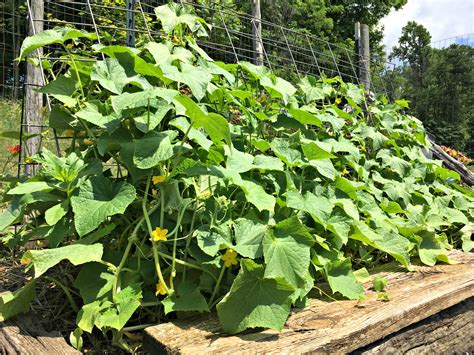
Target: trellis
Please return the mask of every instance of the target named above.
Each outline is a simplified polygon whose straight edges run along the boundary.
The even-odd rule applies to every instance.
[[[181,5],[192,6],[197,15],[205,19],[212,27],[208,38],[200,40],[199,44],[213,59],[230,63],[248,61],[266,65],[276,74],[293,82],[306,75],[334,77],[338,76],[347,82],[361,84],[358,63],[364,59],[351,49],[323,40],[309,33],[294,30],[265,21],[257,20],[250,15],[237,12],[233,9],[217,5],[206,6],[193,1],[181,1]],[[99,43],[107,44],[138,45],[151,40],[157,40],[164,35],[154,13],[154,8],[168,2],[164,0],[55,0],[44,0],[44,8],[39,14],[35,12],[35,6],[39,0],[26,0],[26,11],[30,33],[36,33],[39,27],[44,30],[60,26],[70,26],[96,33]],[[36,58],[40,60],[40,68],[36,73],[42,77],[35,79],[34,70],[30,65],[30,71],[25,80],[14,83],[19,87],[26,87],[26,96],[34,91],[37,86],[48,82],[48,77],[41,66],[41,60],[46,58],[53,60],[61,56],[61,52],[56,47],[52,46],[36,53]],[[393,64],[371,62],[371,91],[387,95],[389,82],[383,79],[387,69],[393,69]],[[31,115],[38,115],[38,108],[30,107],[28,97],[21,124],[21,131],[38,134],[49,128],[44,123],[32,123]],[[51,131],[48,138],[55,140],[55,146],[59,154],[60,146],[59,141],[64,138]],[[257,40],[262,45],[259,53],[254,45]],[[20,158],[20,165],[30,165],[22,162]],[[45,105],[50,106],[48,98]],[[44,132],[43,137],[48,137]]]

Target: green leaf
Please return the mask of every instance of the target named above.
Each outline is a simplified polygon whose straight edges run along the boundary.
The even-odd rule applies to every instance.
[[[67,200],[65,201],[64,201],[60,204],[54,206],[45,211],[45,219],[47,224],[51,226],[55,225],[59,220],[65,216],[68,211],[68,209],[69,205]]]
[[[209,308],[205,298],[204,297],[197,286],[188,281],[189,282],[183,282],[177,287],[177,292],[170,296],[168,296],[161,301],[164,307],[165,315],[173,311],[209,311]]]
[[[319,160],[312,160],[309,162],[311,166],[314,166],[318,172],[320,174],[328,179],[332,181],[334,181],[336,173],[336,170],[333,165],[330,159],[323,159]]]
[[[247,201],[252,204],[260,211],[267,210],[273,212],[275,205],[276,201],[275,197],[265,192],[264,188],[260,185],[252,181],[246,180],[242,180],[242,184],[240,186],[243,191],[244,191]]]
[[[342,244],[346,244],[348,240],[348,236],[352,225],[353,218],[349,216],[339,207],[335,207],[330,217],[326,222],[326,228],[332,232],[341,239]]]
[[[264,277],[264,267],[249,259],[245,259],[241,261],[242,268],[233,283],[230,291],[217,306],[217,310],[220,322],[225,332],[229,334],[235,334],[250,328],[262,327],[280,330],[282,329],[289,314],[291,303],[291,296],[294,291],[293,287],[287,283],[284,279],[268,279]]]
[[[113,304],[110,308],[108,308],[96,318],[94,323],[99,329],[104,330],[110,328],[121,330],[139,307],[141,303],[142,296],[142,292],[138,285],[134,284],[123,289],[117,294],[115,296]]]
[[[405,238],[398,234],[384,230],[380,233],[373,230],[364,223],[362,222],[354,223],[355,233],[349,236],[352,239],[359,240],[373,247],[389,254],[409,270],[413,270],[410,262],[409,251],[411,248],[411,244],[408,239]]]
[[[101,176],[95,176],[86,181],[80,188],[78,196],[71,197],[71,203],[75,218],[75,226],[77,231],[80,236],[87,234],[95,229],[110,216],[118,214],[124,213],[129,204],[133,202],[136,196],[135,188],[131,185],[124,181],[116,183],[109,179]]]
[[[474,248],[474,240],[472,239],[474,235],[474,223],[470,222],[462,228],[459,232],[461,236],[462,244],[462,248],[464,252],[471,252]]]
[[[49,191],[53,189],[54,189],[54,185],[51,184],[46,182],[36,181],[38,182],[28,182],[22,183],[18,185],[14,188],[10,190],[9,190],[7,194],[12,195],[20,195],[29,194],[34,192],[45,191]]]
[[[30,309],[30,302],[34,299],[35,295],[35,287],[36,281],[34,280],[13,292],[8,291],[0,294],[0,322],[3,322],[8,319],[18,314],[28,312]]]
[[[104,237],[108,235],[116,228],[116,224],[112,223],[110,223],[101,228],[98,229],[92,233],[88,234],[87,236],[76,241],[75,243],[78,244],[90,245],[95,243]]]
[[[375,276],[373,280],[373,287],[376,292],[384,292],[385,288],[386,284],[387,286],[388,280],[384,277]]]
[[[178,8],[173,4],[166,4],[155,8],[155,13],[158,19],[161,23],[164,31],[168,34],[171,34],[176,28],[182,24],[186,25],[191,31],[195,30],[196,23],[199,21],[197,16],[188,13],[178,14]]]
[[[151,112],[146,112],[142,115],[133,118],[138,129],[145,133],[154,130],[161,122],[168,112],[172,109],[172,105],[168,104],[165,100],[161,99],[157,99],[156,105],[158,106],[155,112],[149,111]],[[177,118],[186,119],[182,117]]]
[[[310,214],[316,221],[320,223],[324,226],[326,221],[330,218],[331,213],[333,209],[333,205],[329,199],[323,196],[316,196],[310,192],[307,192],[304,196],[297,192],[288,192],[285,194],[286,198],[286,203],[289,208],[293,208],[297,210],[303,211]]]
[[[194,232],[194,236],[197,240],[198,245],[204,253],[210,256],[215,256],[221,248],[231,247],[230,241],[225,238],[220,232],[214,229],[210,231],[208,227],[202,226]]]
[[[316,116],[309,112],[299,109],[290,109],[289,112],[293,117],[294,118],[299,122],[306,125],[313,125],[318,127],[322,127],[322,123],[320,119]]]
[[[421,231],[415,236],[418,241],[418,249],[420,260],[426,265],[430,266],[434,266],[438,260],[447,263],[451,262],[446,254],[446,250],[442,242],[440,237],[433,232],[425,231]]]
[[[340,190],[346,193],[351,199],[356,200],[357,200],[357,197],[356,192],[359,190],[363,190],[367,189],[367,188],[364,183],[357,182],[351,181],[343,177],[338,176],[336,179],[335,186]]]
[[[405,209],[404,211],[397,202],[392,201],[388,201],[387,204],[382,204],[379,206],[383,209],[382,210],[388,213],[392,213],[396,214],[401,213],[405,213]]]
[[[243,218],[235,219],[234,228],[236,245],[233,249],[239,254],[247,258],[255,259],[261,257],[263,253],[263,245],[262,240],[268,229],[267,225],[259,223],[255,221]]]
[[[88,263],[82,267],[74,282],[74,287],[78,289],[85,305],[99,299],[100,299],[109,294],[112,289],[114,279],[114,275],[108,272],[107,271],[107,266],[97,263]]]
[[[73,122],[75,119],[69,111],[64,106],[60,104],[55,104],[52,108],[49,114],[49,127],[57,129],[73,129]]]
[[[354,276],[355,276],[357,281],[361,283],[365,283],[370,281],[371,279],[371,277],[367,269],[365,267],[354,271],[353,272]]]
[[[21,196],[15,196],[8,207],[8,208],[3,211],[0,215],[0,231],[5,231],[9,226],[20,218],[23,214],[24,206],[21,202]]]
[[[312,141],[310,142],[302,145],[303,151],[305,155],[308,160],[312,160],[329,159],[335,158],[337,157],[330,153],[330,150],[328,151],[328,147],[329,149],[331,148],[324,145],[320,142]]]
[[[193,123],[193,127],[197,128],[202,127],[207,133],[213,142],[217,144],[223,139],[228,145],[231,145],[230,129],[227,120],[221,115],[214,113],[210,113],[208,114],[204,113],[194,101],[185,95],[181,95],[175,100],[185,107],[187,115]]]
[[[74,265],[78,265],[94,261],[101,261],[103,250],[103,244],[83,245],[75,245],[70,245],[58,248],[38,250],[29,250],[22,256],[22,262],[26,263],[30,262],[33,264],[35,272],[35,278],[37,278],[46,272],[50,268],[56,265],[63,260],[69,260]]]
[[[291,146],[289,140],[277,138],[272,140],[270,144],[271,148],[277,157],[281,159],[286,165],[290,166],[299,166],[304,165],[302,158],[302,153],[298,150]]]
[[[172,131],[160,132],[151,131],[141,138],[135,141],[135,145],[133,161],[139,169],[147,169],[155,167],[159,163],[173,157],[173,148],[171,141],[176,136],[176,132]]]
[[[188,132],[188,136],[190,140],[194,141],[207,151],[208,151],[213,144],[202,132],[197,129],[193,127],[189,128],[190,124],[185,117],[180,116],[169,122],[170,125],[176,127],[184,133]]]
[[[47,30],[41,32],[33,36],[27,37],[23,42],[20,51],[20,58],[24,58],[30,54],[34,50],[41,47],[52,44],[61,44],[70,39],[81,38],[95,39],[96,35],[92,33],[87,33],[86,31],[74,29],[69,27],[62,27],[62,28]]]
[[[283,162],[279,159],[275,157],[263,155],[258,155],[254,157],[253,167],[263,170],[283,171],[284,170],[284,166]]]
[[[85,107],[76,113],[76,116],[81,119],[91,123],[97,126],[102,128],[106,128],[108,132],[112,132],[119,126],[120,122],[119,118],[116,114],[104,115],[100,112],[96,104],[90,102],[86,102]]]
[[[289,82],[279,77],[275,76],[271,74],[270,75],[266,75],[260,78],[261,85],[265,87],[269,92],[273,96],[282,98],[285,105],[288,103],[292,95],[294,95],[297,89]]]
[[[91,80],[98,81],[101,86],[106,89],[116,94],[121,94],[125,86],[129,83],[129,79],[126,74],[125,70],[120,64],[118,60],[114,58],[106,58],[105,60],[99,61],[95,63],[92,71],[90,75]]]
[[[77,100],[72,97],[74,93],[77,89],[76,85],[76,81],[69,77],[61,75],[38,90],[41,92],[49,95],[55,98],[65,104],[66,106],[73,107],[77,104]]]
[[[264,237],[263,248],[264,256],[266,264],[265,278],[283,278],[296,288],[303,287],[310,262],[310,248],[314,241],[312,237],[296,216],[295,216],[278,223],[275,227],[273,233],[269,233]]]
[[[89,333],[91,333],[93,329],[96,319],[100,316],[102,311],[110,306],[112,302],[101,302],[101,300],[99,300],[83,305],[83,306],[77,315],[76,322],[79,328]]]
[[[169,104],[173,101],[174,97],[178,94],[178,91],[159,87],[154,87],[153,89],[149,89],[133,93],[126,92],[119,95],[114,95],[111,100],[113,109],[117,114],[121,114],[123,110],[128,109],[132,109],[142,107],[146,108],[155,100],[159,98],[163,99]]]
[[[329,284],[333,293],[338,292],[348,299],[358,300],[364,298],[364,287],[357,280],[352,270],[351,258],[346,258],[343,260],[334,260],[324,265],[325,274]]]
[[[76,350],[81,351],[81,350],[83,346],[83,340],[82,338],[83,330],[79,327],[70,333],[69,340],[71,344]]]
[[[194,97],[200,102],[207,92],[207,88],[212,78],[212,74],[202,67],[196,67],[192,65],[185,63],[181,63],[181,71],[176,67],[172,65],[166,64],[162,64],[160,67],[163,73],[163,76],[173,81],[186,84],[191,90]]]

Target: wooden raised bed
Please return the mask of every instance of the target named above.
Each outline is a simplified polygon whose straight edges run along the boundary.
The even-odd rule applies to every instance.
[[[70,346],[59,333],[48,333],[31,318],[27,316],[20,316],[5,322],[0,322],[0,354],[17,355],[76,355],[81,353]]]
[[[370,285],[366,284],[367,300],[363,302],[349,301],[327,302],[313,298],[307,308],[294,311],[281,332],[270,330],[249,331],[236,336],[228,336],[223,333],[215,314],[208,314],[198,317],[159,325],[145,329],[144,351],[152,354],[163,353],[197,354],[214,353],[336,353],[356,351],[358,353],[404,353],[414,349],[431,352],[447,351],[451,353],[456,352],[474,351],[473,301],[474,291],[474,253],[464,253],[455,251],[450,254],[451,259],[458,261],[456,265],[437,265],[433,267],[418,266],[416,272],[404,272],[401,268],[387,266],[376,274],[386,277],[389,283],[386,289],[392,299],[387,302],[378,301],[376,292],[369,289]]]

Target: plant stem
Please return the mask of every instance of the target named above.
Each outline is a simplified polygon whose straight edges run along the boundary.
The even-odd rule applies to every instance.
[[[71,291],[70,289],[58,280],[52,277],[48,276],[43,276],[44,279],[54,283],[55,284],[62,289],[71,305],[72,308],[76,313],[79,312],[79,308],[73,298],[72,299]]]
[[[155,267],[158,277],[159,281],[162,285],[166,293],[170,295],[174,292],[168,288],[164,279],[161,269],[159,258],[158,243],[153,240],[153,232],[147,210],[146,205],[148,193],[150,186],[151,179],[152,175],[149,175],[147,181],[144,197],[142,201],[142,208],[148,231],[152,244],[152,248],[154,257]],[[164,215],[164,206],[163,208],[164,201],[163,194],[163,190],[161,190],[161,197],[162,195],[161,204],[161,214]],[[161,220],[160,223],[161,229],[163,226],[163,220]]]
[[[220,287],[220,284],[221,282],[226,269],[225,265],[223,262],[220,273],[215,286],[212,294],[210,299],[209,300],[209,304],[212,304],[218,291]]]
[[[190,228],[186,237],[186,244],[184,254],[184,260],[187,261],[187,258],[188,250],[191,240],[192,235],[194,231],[194,227],[195,219],[198,207],[197,203],[196,206],[194,210],[191,222]],[[183,281],[185,280],[186,274],[186,268],[184,268],[183,273]]]
[[[129,253],[134,243],[134,238],[130,238],[127,245],[119,265],[116,269],[115,274],[112,291],[112,295],[115,296],[117,292],[117,288],[120,274],[128,258]]]

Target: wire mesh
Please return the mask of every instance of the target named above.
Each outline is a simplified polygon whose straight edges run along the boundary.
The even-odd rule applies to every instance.
[[[360,59],[353,48],[345,47],[325,41],[309,33],[283,27],[267,21],[257,21],[250,15],[238,12],[234,9],[211,2],[207,6],[198,1],[181,1],[182,4],[193,7],[196,14],[213,26],[208,38],[199,40],[198,44],[215,60],[231,63],[246,61],[255,62],[260,60],[276,74],[294,82],[306,75],[333,77],[338,75],[347,82],[359,84],[358,64]],[[10,24],[1,29],[3,38],[0,45],[3,55],[0,67],[3,77],[8,78],[2,81],[1,96],[19,98],[24,94],[22,88],[37,84],[26,80],[25,69],[13,64],[13,60],[19,53],[19,46],[27,33],[28,25],[34,24],[45,30],[61,26],[68,26],[96,33],[98,42],[103,44],[134,45],[139,46],[151,40],[159,40],[164,34],[154,12],[155,8],[169,2],[164,0],[44,0],[44,16],[36,17],[31,13],[31,4],[39,0],[5,0],[5,4],[0,8],[3,24]],[[372,62],[372,92],[387,95],[387,64]],[[57,137],[54,131],[49,131],[45,121],[38,126],[43,132],[42,140],[59,151],[61,147],[61,137]],[[60,58],[64,53],[62,48],[54,45],[44,48],[38,59],[47,58]],[[61,68],[54,67],[47,71],[42,70],[42,83],[46,84],[52,76],[57,75]],[[31,109],[27,107],[24,116],[22,126],[27,132],[34,130],[30,123]],[[261,43],[262,53],[255,51],[255,39]],[[97,60],[97,54],[90,52],[90,60]],[[23,151],[19,161],[22,162],[28,153]],[[257,24],[261,29],[261,34],[255,35]],[[51,101],[46,97],[47,109]]]

